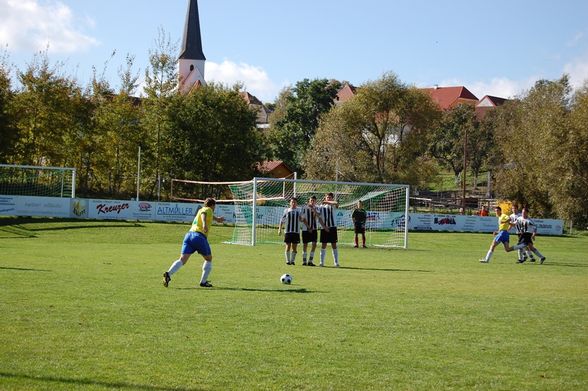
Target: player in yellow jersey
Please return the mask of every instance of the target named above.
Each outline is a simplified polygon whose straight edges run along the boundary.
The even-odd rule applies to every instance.
[[[173,263],[167,272],[163,272],[163,286],[168,287],[172,274],[176,273],[188,260],[193,253],[197,252],[203,256],[204,260],[202,268],[202,274],[200,282],[200,287],[212,287],[212,284],[207,280],[212,268],[212,254],[207,237],[212,225],[213,220],[222,223],[225,218],[214,216],[214,210],[217,202],[212,198],[207,198],[204,203],[203,207],[199,209],[193,221],[191,228],[184,238],[180,258]]]
[[[523,248],[526,245],[522,244],[518,244],[514,247],[510,247],[509,242],[509,235],[508,231],[514,224],[511,220],[510,216],[502,213],[501,207],[497,206],[495,209],[496,216],[498,217],[498,232],[495,232],[495,236],[486,257],[480,260],[481,263],[488,263],[493,254],[494,249],[501,243],[503,244],[506,252],[509,252]]]

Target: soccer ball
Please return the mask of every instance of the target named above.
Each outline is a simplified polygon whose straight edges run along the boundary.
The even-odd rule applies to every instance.
[[[291,284],[293,277],[289,274],[283,274],[280,278],[281,283],[286,284]]]

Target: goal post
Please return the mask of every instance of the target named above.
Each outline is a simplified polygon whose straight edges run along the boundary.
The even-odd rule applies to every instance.
[[[409,186],[396,184],[344,182],[274,178],[255,178],[251,181],[232,184],[228,186],[233,194],[232,201],[235,208],[235,227],[231,243],[250,245],[261,243],[281,243],[283,239],[276,234],[284,209],[288,207],[289,199],[296,196],[300,207],[305,204],[311,196],[316,196],[319,206],[326,193],[332,192],[337,203],[336,214],[339,242],[343,244],[354,244],[354,228],[351,215],[360,200],[367,212],[366,235],[367,246],[376,247],[393,247],[408,248],[408,226]]]
[[[76,169],[65,167],[52,167],[25,165],[0,164],[0,194],[7,195],[33,196],[75,198],[76,192]]]

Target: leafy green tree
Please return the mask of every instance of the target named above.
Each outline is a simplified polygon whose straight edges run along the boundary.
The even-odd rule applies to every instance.
[[[435,172],[434,164],[424,156],[426,151],[428,134],[439,115],[438,109],[424,93],[404,85],[395,75],[388,73],[379,80],[362,85],[354,98],[337,106],[324,116],[305,161],[305,169],[308,177],[320,179],[331,179],[336,178],[354,181],[399,182],[415,184],[423,184],[423,179]]]
[[[7,64],[6,57],[0,55],[0,162],[11,162],[13,152],[18,136],[14,121],[14,116],[12,112],[13,108],[13,101],[15,94],[11,85],[10,70]]]
[[[313,80],[305,79],[296,83],[296,85],[288,91],[283,91],[278,101],[274,115],[280,119],[271,121],[272,127],[271,139],[275,149],[274,153],[276,157],[282,160],[292,168],[298,171],[302,170],[302,162],[319,125],[321,115],[329,111],[334,104],[334,99],[340,87],[340,82],[324,79],[317,79]]]
[[[173,163],[166,155],[162,153],[169,142],[169,123],[167,115],[168,107],[172,100],[173,95],[177,92],[178,82],[176,52],[177,54],[177,45],[173,44],[168,34],[161,29],[155,41],[155,48],[149,51],[149,65],[145,72],[145,85],[144,90],[147,96],[143,101],[143,125],[146,131],[151,147],[147,156],[145,168],[148,190],[148,197],[151,198],[156,189],[159,196],[162,182],[161,173],[171,170]]]
[[[15,160],[24,164],[67,166],[73,165],[72,157],[77,146],[75,142],[75,135],[78,130],[85,125],[79,113],[84,110],[85,103],[81,89],[77,84],[75,80],[61,75],[58,68],[50,66],[46,53],[41,53],[30,63],[25,71],[18,73],[18,77],[23,89],[17,93],[14,99],[14,107],[19,135],[19,139],[16,145],[16,153]]]
[[[237,88],[231,89],[211,83],[185,95],[174,95],[168,109],[170,132],[170,143],[166,145],[166,152],[174,163],[168,175],[175,178],[184,178],[207,181],[232,180],[241,180],[252,177],[257,163],[267,158],[267,148],[261,134],[256,128],[256,113],[251,110],[240,95]]]
[[[456,180],[464,168],[464,145],[467,137],[476,133],[478,125],[473,106],[461,104],[444,112],[439,126],[432,134],[429,150],[430,154],[443,166],[452,170],[455,176]]]

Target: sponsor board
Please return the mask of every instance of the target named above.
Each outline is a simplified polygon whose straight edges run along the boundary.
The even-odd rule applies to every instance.
[[[154,220],[158,221],[181,222],[192,222],[197,212],[202,206],[201,204],[191,203],[162,202],[161,202],[155,203],[153,216]]]
[[[18,215],[16,212],[16,203],[15,198],[17,197],[11,196],[0,196],[0,215]]]
[[[66,218],[70,217],[70,203],[71,199],[67,198],[45,197],[22,196],[20,197],[15,197],[16,211],[19,216],[32,216],[55,217],[59,217]]]
[[[88,200],[86,199],[72,199],[71,202],[71,217],[84,219],[88,218]]]

